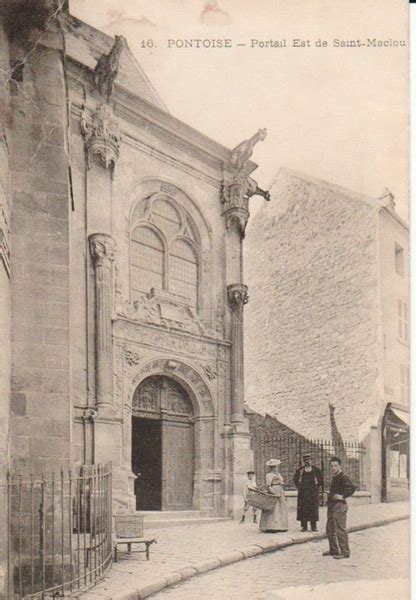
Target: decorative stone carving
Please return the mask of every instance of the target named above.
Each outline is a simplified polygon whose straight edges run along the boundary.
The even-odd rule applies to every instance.
[[[257,133],[234,148],[229,159],[224,165],[224,177],[221,188],[221,201],[224,207],[223,214],[225,216],[227,229],[230,229],[234,223],[243,238],[249,215],[249,198],[255,194],[263,196],[266,200],[270,200],[270,196],[269,192],[260,189],[255,181],[248,176],[246,172],[246,167],[249,160],[252,155],[255,144],[260,140],[264,140],[267,134],[267,129],[259,129]]]
[[[262,141],[267,137],[267,129],[259,129],[252,137],[247,140],[245,140],[236,146],[232,151],[229,161],[229,165],[232,172],[236,177],[243,172],[249,160],[253,153],[254,146],[261,140]]]
[[[197,340],[187,335],[188,332],[176,333],[165,331],[162,328],[158,331],[138,322],[131,322],[119,319],[114,325],[115,331],[117,337],[131,340],[140,344],[144,344],[161,349],[165,349],[177,353],[209,359],[216,359],[225,361],[227,349],[221,344],[211,342],[207,340]]]
[[[242,284],[233,284],[228,286],[227,287],[227,293],[228,303],[231,311],[235,313],[242,313],[243,307],[247,303],[249,299],[248,294],[248,289],[246,285]]]
[[[133,402],[137,403],[139,400],[135,399],[138,392],[142,387],[141,382],[154,375],[162,374],[167,372],[166,365],[170,363],[169,371],[171,375],[175,375],[180,381],[182,379],[194,392],[200,406],[201,414],[213,414],[214,410],[211,393],[207,385],[200,374],[191,366],[179,361],[173,361],[169,359],[156,359],[149,362],[136,372],[131,382],[131,387],[133,391]],[[164,399],[166,400],[166,409],[173,412],[178,412],[185,409],[176,403],[176,395],[173,394],[174,401],[172,406],[169,406],[169,394],[171,390],[169,386],[169,389],[165,389]],[[175,387],[174,382],[171,383]],[[173,364],[176,363],[176,368]]]
[[[202,368],[205,375],[209,381],[212,381],[216,379],[217,377],[217,373],[216,368],[210,365],[202,365]]]
[[[112,110],[109,106],[102,104],[91,115],[84,110],[81,116],[81,130],[84,137],[88,160],[88,168],[91,168],[93,161],[107,169],[113,171],[119,155],[119,149],[121,141],[121,136],[118,123],[115,119]]]
[[[137,352],[133,350],[126,348],[124,351],[124,356],[125,360],[129,366],[134,366],[138,364],[141,360],[141,355]]]
[[[111,235],[103,233],[94,233],[89,236],[90,248],[91,255],[94,262],[95,268],[103,266],[104,267],[111,268],[111,264],[114,258],[116,243],[114,239]]]
[[[122,50],[126,47],[126,40],[121,36],[115,36],[115,41],[113,46],[108,54],[103,54],[97,62],[94,73],[94,83],[100,95],[105,101],[109,102],[114,88],[114,83],[118,73],[120,58]]]
[[[159,398],[158,389],[156,382],[151,380],[147,380],[140,384],[137,388],[134,394],[132,404],[133,411],[136,410],[141,410],[153,412],[159,412],[160,410]]]
[[[183,303],[178,304],[169,298],[158,292],[153,289],[148,294],[144,294],[132,303],[125,301],[123,302],[119,295],[116,309],[118,315],[129,319],[138,322],[155,325],[171,330],[185,331],[200,336],[210,337],[216,339],[218,336],[216,331],[206,327],[196,311],[192,308]]]
[[[174,381],[165,378],[163,381],[163,390],[162,401],[164,405],[161,406],[169,413],[174,414],[192,416],[194,412],[192,404],[185,390],[178,384]]]

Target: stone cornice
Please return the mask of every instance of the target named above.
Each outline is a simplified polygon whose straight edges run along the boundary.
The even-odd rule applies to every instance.
[[[217,169],[223,169],[223,163],[229,161],[231,154],[231,150],[206,136],[158,107],[134,94],[116,82],[112,100],[114,108],[114,113],[132,124],[140,127],[150,123],[152,127],[152,133],[171,144],[184,150],[192,156],[197,158]],[[70,84],[80,85],[89,83],[84,71],[92,72],[91,68],[81,65],[83,69],[76,68],[79,63],[69,58],[67,62],[72,64],[68,71],[68,77]],[[252,161],[248,161],[245,172],[249,174],[257,168],[257,164]]]
[[[220,191],[222,178],[218,172],[218,177],[213,177],[206,172],[203,168],[200,169],[178,158],[160,150],[160,149],[134,136],[133,132],[134,124],[129,131],[125,129],[121,131],[123,139],[123,145],[127,145],[139,151],[156,158],[162,162],[166,163],[199,180],[201,180],[205,183]],[[72,115],[77,119],[81,119],[82,111],[82,106],[72,102]]]

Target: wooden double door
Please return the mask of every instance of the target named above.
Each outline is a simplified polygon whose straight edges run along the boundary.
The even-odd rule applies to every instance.
[[[194,480],[194,428],[192,403],[185,389],[175,381],[165,376],[154,376],[146,379],[138,386],[133,397],[132,436],[132,470],[137,475],[135,483],[136,510],[186,510],[192,508]]]

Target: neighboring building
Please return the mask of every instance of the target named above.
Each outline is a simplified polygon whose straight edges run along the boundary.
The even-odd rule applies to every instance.
[[[232,515],[240,502],[243,479],[252,462],[248,425],[243,413],[243,306],[246,302],[246,287],[242,282],[242,241],[248,216],[248,197],[259,190],[249,175],[257,166],[249,160],[256,142],[266,136],[263,129],[232,152],[171,116],[121,37],[111,38],[69,15],[67,6],[58,0],[12,1],[2,3],[3,57],[11,56],[3,67],[10,75],[0,97],[2,125],[7,135],[0,137],[1,200],[0,223],[0,323],[2,338],[0,381],[2,392],[0,441],[2,485],[9,465],[13,476],[56,472],[111,460],[113,467],[113,509],[119,511],[142,509],[167,510],[197,509],[205,516]],[[4,510],[0,525],[6,527]]]
[[[408,464],[409,352],[409,229],[395,211],[393,197],[388,191],[378,200],[283,168],[270,191],[272,199],[253,219],[245,243],[245,272],[251,298],[246,311],[245,363],[246,375],[246,400],[251,409],[272,415],[285,425],[307,437],[331,439],[337,442],[363,441],[366,446],[366,480],[375,500],[382,495],[388,499],[407,492]],[[388,447],[382,455],[382,428],[393,429],[383,437]]]

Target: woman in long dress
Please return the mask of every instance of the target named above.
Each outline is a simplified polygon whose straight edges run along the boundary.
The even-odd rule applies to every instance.
[[[282,476],[278,471],[278,467],[282,462],[277,459],[270,459],[266,464],[270,471],[266,474],[266,484],[267,492],[277,496],[277,500],[274,509],[270,511],[262,510],[259,527],[259,531],[264,532],[279,532],[288,530],[288,513],[286,500],[283,487],[284,481]]]

